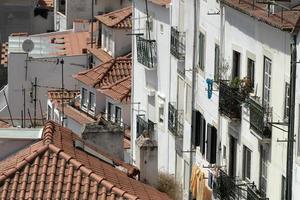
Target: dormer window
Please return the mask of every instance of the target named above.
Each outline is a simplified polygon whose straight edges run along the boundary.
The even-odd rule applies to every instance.
[[[112,53],[112,35],[111,31],[107,29],[103,29],[103,37],[102,41],[103,47],[104,50],[111,55]]]

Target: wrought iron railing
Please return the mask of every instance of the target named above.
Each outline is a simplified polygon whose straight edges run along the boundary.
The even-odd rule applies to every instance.
[[[182,136],[183,134],[183,120],[184,122],[183,115],[183,111],[180,111],[175,108],[175,106],[170,103],[169,102],[168,109],[168,127],[169,131],[173,133],[176,136]]]
[[[137,36],[137,58],[138,62],[150,69],[153,69],[157,67],[157,44],[155,40],[148,40],[143,38],[139,36]]]
[[[254,99],[250,98],[250,128],[256,132],[257,134],[263,138],[271,138],[271,128],[269,124],[269,123],[271,120],[271,113],[272,113],[270,108],[266,108],[256,101]]]
[[[185,58],[185,32],[179,32],[176,27],[171,27],[171,54],[177,58],[177,59],[184,60]]]
[[[266,198],[261,196],[259,191],[258,191],[254,185],[248,185],[247,188],[247,200],[269,200],[269,198]]]
[[[220,80],[219,97],[219,110],[221,114],[223,114],[232,119],[240,119],[241,117],[241,106],[242,104],[245,100],[248,95],[248,91],[246,88],[238,86],[239,87],[234,87],[230,85],[229,81],[223,81],[225,80],[221,81]]]
[[[144,118],[144,115],[137,115],[137,129],[136,133],[137,135],[137,139],[140,135],[144,135],[146,137],[151,137],[151,139],[154,135],[154,126],[155,124],[151,121],[150,120],[146,121]]]
[[[219,175],[216,180],[216,185],[215,189],[214,189],[216,193],[218,198],[222,200],[230,200],[241,199],[242,196],[239,187],[237,186],[235,178],[233,177],[228,176],[224,171],[220,170]]]

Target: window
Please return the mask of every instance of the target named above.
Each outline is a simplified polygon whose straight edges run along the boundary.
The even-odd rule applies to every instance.
[[[96,103],[95,100],[95,94],[91,92],[89,94],[89,110],[95,112]]]
[[[255,63],[252,59],[248,58],[247,65],[248,65],[247,68],[247,76],[250,82],[250,85],[253,90],[255,86]]]
[[[119,124],[121,123],[121,108],[117,106],[115,108],[115,122]]]
[[[264,197],[266,196],[267,187],[268,167],[268,151],[266,147],[261,146],[260,149],[260,182],[260,188],[261,196]]]
[[[112,116],[113,118],[112,114],[113,116],[113,104],[109,102],[108,101],[107,114],[107,119],[110,121],[112,121]]]
[[[232,80],[236,78],[239,78],[240,76],[240,53],[236,51],[233,51],[233,55],[232,68]]]
[[[47,115],[48,113],[47,118],[48,120],[52,120],[52,109],[48,104],[47,109],[48,107],[47,111]]]
[[[251,176],[251,150],[245,146],[243,148],[243,179],[246,180],[250,180]]]
[[[213,126],[211,124],[207,124],[207,148],[206,159],[210,164],[214,164],[216,163],[217,139],[217,129]]]
[[[65,0],[59,0],[58,11],[63,14],[65,14],[65,8],[66,4]]]
[[[214,80],[215,82],[219,82],[219,73],[220,57],[220,46],[217,44],[215,44],[215,53],[214,68]]]
[[[286,179],[283,175],[282,177],[281,186],[281,200],[285,200],[286,194]]]
[[[289,108],[290,110],[289,105],[290,95],[289,97],[290,93],[290,85],[287,83],[285,83],[285,102],[284,106],[285,104],[284,111],[284,118],[287,119],[288,119],[289,115]]]
[[[162,104],[160,104],[159,109],[159,123],[164,123],[164,105]]]
[[[205,36],[201,31],[199,34],[199,53],[198,64],[200,69],[204,71],[204,66],[205,50]]]
[[[83,88],[82,88],[81,95],[81,106],[85,108],[89,107],[88,106],[88,97],[87,94],[88,96],[87,89]]]
[[[263,82],[264,86],[263,89],[263,106],[268,109],[270,106],[270,102],[271,84],[271,70],[272,62],[269,58],[265,57],[264,58],[264,77]]]
[[[203,115],[198,111],[193,111],[195,112],[196,122],[195,140],[194,144],[195,148],[196,146],[200,146],[200,151],[204,156],[205,150],[205,145],[206,133],[206,121]]]

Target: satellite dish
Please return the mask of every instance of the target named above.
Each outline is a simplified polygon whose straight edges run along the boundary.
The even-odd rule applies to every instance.
[[[22,47],[23,51],[27,53],[32,51],[34,48],[34,44],[32,40],[28,39],[27,39],[23,42]]]

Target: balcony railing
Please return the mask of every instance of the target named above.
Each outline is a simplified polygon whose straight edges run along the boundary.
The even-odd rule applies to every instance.
[[[247,200],[269,200],[269,198],[261,197],[262,196],[258,193],[260,193],[256,188],[256,187],[252,185],[248,185],[250,186],[247,186]]]
[[[148,68],[149,69],[155,69],[157,66],[157,44],[155,40],[148,40],[143,38],[139,36],[137,36],[137,58],[138,62],[142,64]]]
[[[220,113],[232,119],[240,119],[241,117],[241,106],[247,97],[249,93],[248,87],[241,85],[236,86],[232,86],[229,81],[220,81],[220,87],[219,92],[220,90],[219,97],[219,109]]]
[[[155,125],[152,121],[148,120],[148,122],[144,119],[144,115],[137,115],[137,139],[140,135],[144,135],[146,137],[152,138],[154,135],[154,125]]]
[[[177,59],[184,60],[185,58],[185,32],[179,32],[175,27],[171,27],[171,54],[177,58]]]
[[[176,136],[182,136],[183,134],[183,111],[180,111],[175,108],[175,106],[170,103],[169,102],[168,111],[168,127],[169,131],[173,133]]]
[[[250,98],[250,128],[255,131],[258,135],[264,139],[266,138],[270,139],[271,137],[271,128],[269,124],[269,123],[271,120],[271,113],[272,113],[270,108],[264,108],[261,104],[254,100],[255,99]]]

